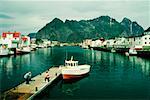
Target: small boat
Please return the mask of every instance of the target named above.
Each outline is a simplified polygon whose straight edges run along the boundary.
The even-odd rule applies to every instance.
[[[31,51],[30,47],[23,47],[19,49],[17,49],[17,54],[24,54],[32,52]]]
[[[46,47],[42,44],[40,44],[36,47],[41,48],[43,48]]]
[[[30,47],[23,47],[21,51],[23,53],[30,53],[31,51]]]
[[[7,49],[0,49],[0,56],[8,56],[9,52],[9,50]]]
[[[62,47],[65,45],[61,44],[59,45]]]
[[[72,60],[67,61],[66,59],[65,61],[65,65],[64,66],[60,66],[63,78],[64,79],[70,79],[79,78],[84,76],[88,74],[90,70],[90,67],[92,66],[88,65],[84,64],[86,65],[78,65],[78,61],[74,61],[72,56],[71,59]]]
[[[82,45],[83,50],[84,49],[88,49],[89,47],[85,45]]]
[[[30,47],[31,47],[31,51],[35,51],[37,49],[37,45],[35,44],[31,44]]]
[[[0,48],[0,56],[8,56],[9,52],[8,48],[4,45],[1,45]]]
[[[10,50],[9,53],[9,55],[14,55],[14,52]]]
[[[132,55],[137,55],[137,51],[133,48],[130,48],[129,51],[129,55],[134,56]]]
[[[113,47],[111,50],[112,53],[116,52],[116,51]]]

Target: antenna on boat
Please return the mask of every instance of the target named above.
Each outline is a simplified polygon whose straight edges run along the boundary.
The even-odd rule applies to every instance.
[[[73,60],[73,56],[71,56],[71,62]]]
[[[66,61],[67,59],[68,54],[67,56],[67,50],[66,53]]]

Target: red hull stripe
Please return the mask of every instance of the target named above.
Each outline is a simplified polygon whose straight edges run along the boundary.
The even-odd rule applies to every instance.
[[[87,74],[77,75],[73,75],[63,74],[63,79],[68,79],[79,78],[84,76],[89,73],[85,73]]]

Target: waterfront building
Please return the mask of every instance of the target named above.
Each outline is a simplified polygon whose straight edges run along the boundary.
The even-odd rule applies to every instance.
[[[30,45],[30,37],[26,36],[21,36],[21,39],[19,45],[17,49],[17,53],[19,54],[30,53],[31,50]]]
[[[102,42],[99,38],[98,40],[92,41],[91,47],[101,47],[103,44],[103,40]]]
[[[1,39],[2,43],[3,44],[7,44],[8,46],[8,48],[17,48],[20,40],[20,34],[22,33],[18,32],[3,32],[2,35]]]
[[[106,47],[111,48],[113,48],[114,47],[115,39],[108,39],[110,40],[106,40]]]
[[[31,38],[30,40],[31,44],[36,44],[36,38]]]
[[[20,45],[21,47],[25,47],[30,46],[30,37],[26,36],[21,36],[21,41]]]
[[[128,40],[130,46],[134,46],[142,44],[141,43],[141,36],[133,36],[135,37],[131,36],[133,37],[129,37],[125,38]]]
[[[136,50],[143,50],[141,49],[145,50],[150,48],[150,28],[149,30],[147,29],[144,33],[144,35],[137,36],[133,37],[129,37],[126,39],[130,42],[129,43],[130,48],[134,48]]]
[[[91,47],[93,43],[92,39],[85,39],[87,40],[83,40],[82,45],[81,43],[82,48],[88,48],[90,46]]]
[[[51,46],[55,46],[59,44],[59,42],[57,41],[51,41]]]
[[[42,39],[43,43],[44,46],[47,47],[51,45],[51,41],[50,41],[47,39]]]
[[[114,48],[129,48],[129,43],[127,39],[123,37],[119,38],[115,38]]]
[[[150,51],[150,27],[148,31],[147,29],[144,33],[144,36],[141,37],[141,44],[143,48],[143,50],[147,50]]]

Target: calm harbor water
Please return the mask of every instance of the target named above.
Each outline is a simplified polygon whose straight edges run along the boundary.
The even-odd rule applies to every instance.
[[[61,80],[56,84],[52,87],[47,87],[45,91],[44,91],[38,96],[35,99],[63,99],[105,99],[115,98],[120,99],[124,99],[128,98],[133,99],[150,99],[150,59],[145,59],[138,57],[128,57],[124,55],[113,53],[83,49],[79,47],[56,47],[52,48],[48,48],[40,49],[36,51],[29,54],[24,55],[15,57],[8,57],[0,58],[0,73],[1,77],[0,78],[1,82],[0,89],[2,91],[6,90],[24,81],[23,76],[27,71],[31,71],[34,76],[47,69],[52,66],[56,66],[63,65],[66,58],[70,59],[73,55],[75,60],[79,60],[79,64],[84,64],[86,63],[91,65],[91,71],[89,75],[79,80],[74,81],[70,82],[65,82]]]

